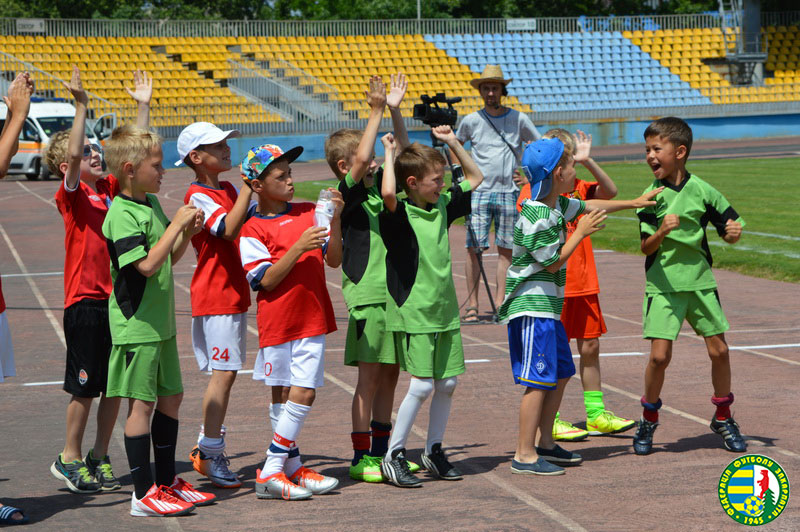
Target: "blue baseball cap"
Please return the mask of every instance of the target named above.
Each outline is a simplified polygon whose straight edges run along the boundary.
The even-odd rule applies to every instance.
[[[541,200],[550,192],[552,185],[551,173],[558,163],[564,153],[564,143],[556,138],[538,140],[526,146],[522,158],[522,167],[531,186],[531,200]]]

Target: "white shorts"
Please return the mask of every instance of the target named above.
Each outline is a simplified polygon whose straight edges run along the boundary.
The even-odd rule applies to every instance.
[[[246,357],[247,313],[235,314],[198,316],[192,318],[192,342],[196,358],[200,371],[221,370],[242,370]]]
[[[253,380],[263,380],[266,386],[296,386],[314,389],[322,387],[324,379],[324,365],[325,335],[316,336],[290,341],[282,344],[266,347],[259,349],[255,364],[253,376]]]
[[[5,377],[9,377],[16,376],[13,347],[6,313],[5,311],[0,314],[0,382],[4,381]]]

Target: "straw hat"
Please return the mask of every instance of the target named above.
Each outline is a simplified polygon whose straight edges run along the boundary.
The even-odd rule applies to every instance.
[[[514,79],[504,79],[504,76],[501,67],[497,65],[486,65],[480,77],[470,81],[470,83],[475,89],[479,89],[480,84],[489,81],[506,85]]]

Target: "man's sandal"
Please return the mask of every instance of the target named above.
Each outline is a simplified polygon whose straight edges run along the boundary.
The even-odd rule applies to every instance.
[[[29,520],[22,510],[8,505],[3,505],[0,509],[0,525],[20,525],[28,523]],[[16,513],[20,513],[21,519],[14,519],[12,516]]]
[[[461,323],[466,324],[470,324],[479,323],[480,321],[478,313],[478,307],[467,307],[461,319]]]

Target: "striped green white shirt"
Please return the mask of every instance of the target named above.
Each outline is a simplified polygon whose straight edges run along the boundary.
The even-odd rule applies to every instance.
[[[514,227],[513,238],[512,261],[507,273],[504,302],[498,312],[500,323],[506,323],[517,316],[530,316],[543,318],[560,319],[566,281],[566,261],[556,273],[547,272],[546,267],[554,263],[559,259],[560,251],[566,240],[566,223],[572,221],[585,211],[586,203],[580,200],[559,196],[555,207],[551,208],[541,202],[528,200],[523,204],[520,216]]]

